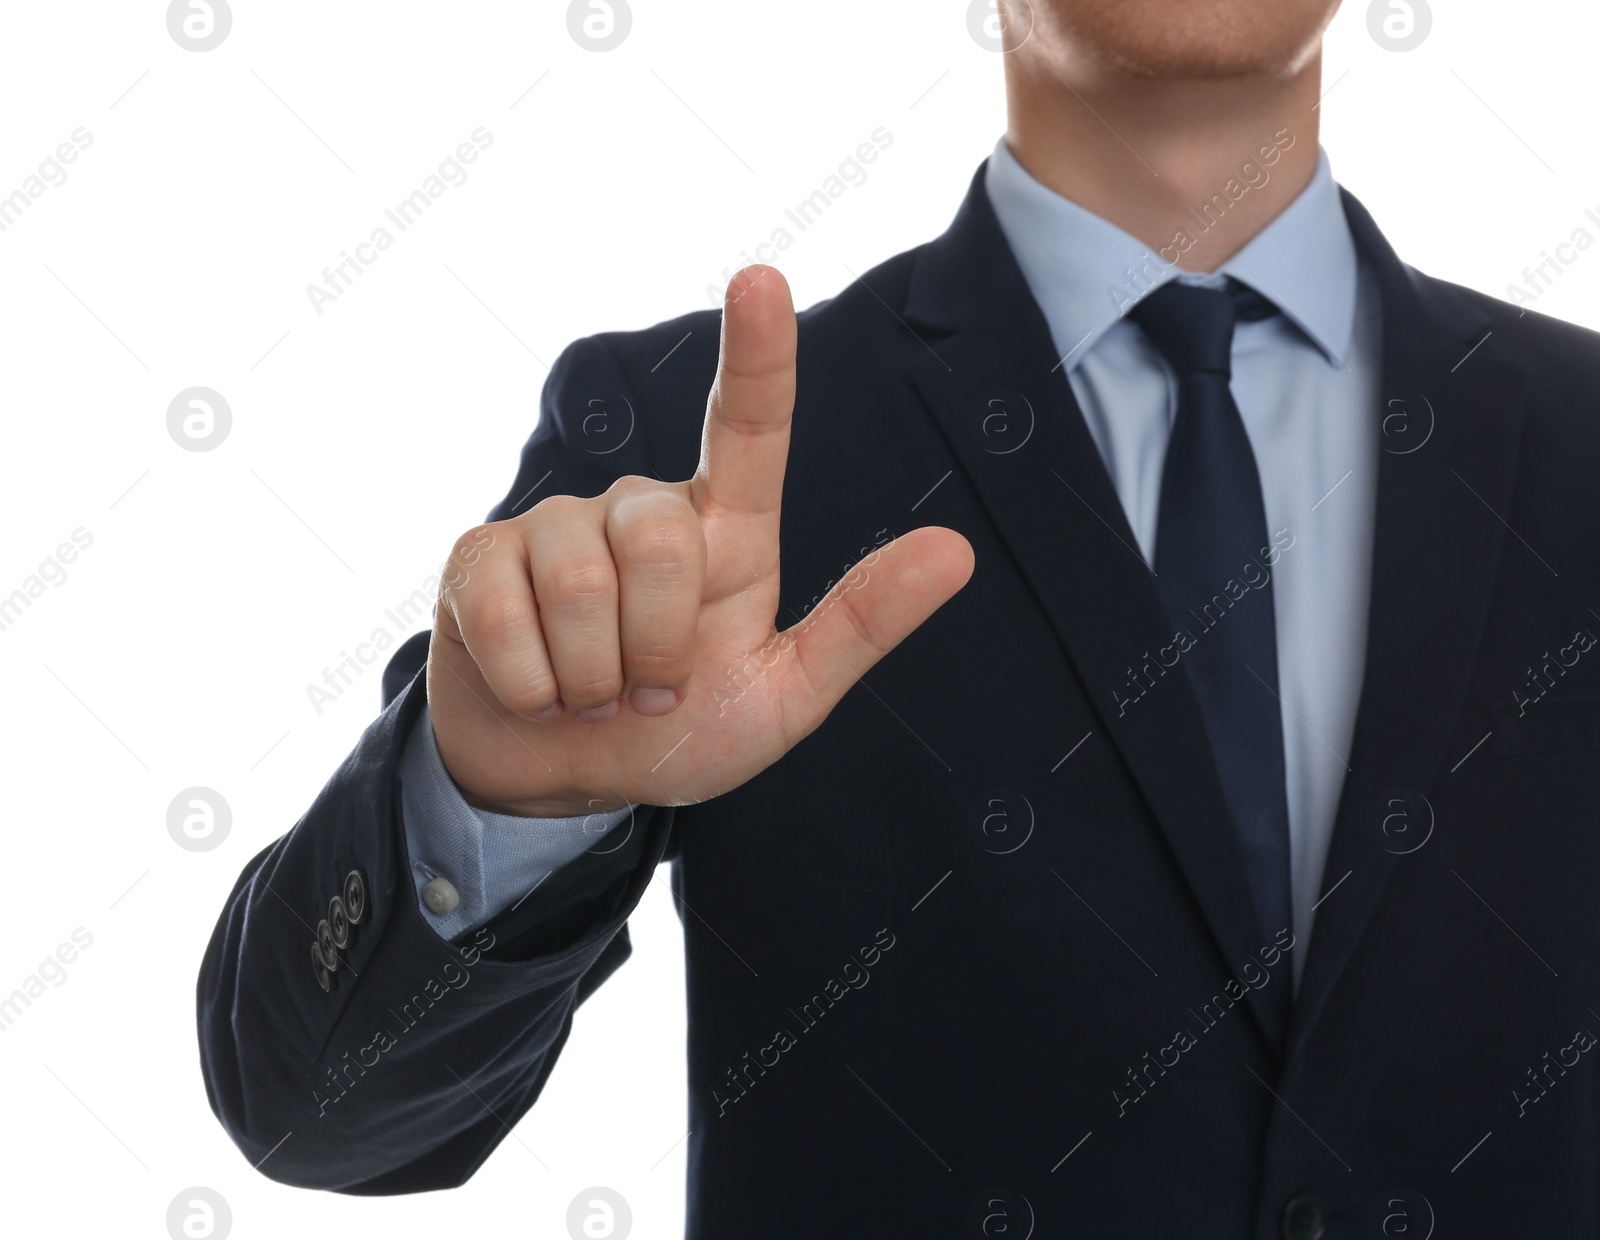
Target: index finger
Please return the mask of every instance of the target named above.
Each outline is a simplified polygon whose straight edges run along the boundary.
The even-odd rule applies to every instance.
[[[772,516],[774,537],[789,444],[795,390],[796,322],[789,287],[777,269],[755,264],[736,273],[726,290],[717,375],[709,397],[700,460],[692,488],[696,510],[701,515]]]

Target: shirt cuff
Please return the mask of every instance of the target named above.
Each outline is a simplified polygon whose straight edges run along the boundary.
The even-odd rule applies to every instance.
[[[614,827],[632,817],[636,805],[580,817],[536,818],[491,813],[469,805],[443,765],[426,706],[413,727],[400,764],[402,818],[418,904],[427,922],[444,939],[453,940],[480,927],[530,896],[551,873],[589,851],[606,851],[601,842]],[[452,886],[459,902],[446,912],[436,912],[424,897],[424,887],[438,878]]]

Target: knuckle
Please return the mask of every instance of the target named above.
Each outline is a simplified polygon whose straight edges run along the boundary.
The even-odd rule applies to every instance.
[[[534,675],[528,677],[520,683],[504,687],[497,695],[508,708],[519,715],[533,715],[554,704],[559,699],[559,693],[553,679],[547,675]]]
[[[468,611],[470,624],[488,643],[498,645],[509,644],[526,636],[536,619],[535,612],[528,599],[504,592],[489,594],[473,600]]]
[[[452,559],[464,565],[469,566],[478,562],[482,555],[494,546],[497,540],[496,523],[485,523],[474,527],[456,540],[452,553]]]
[[[659,511],[641,515],[627,522],[620,534],[623,555],[631,562],[667,570],[685,569],[695,561],[696,549],[688,523],[680,515]]]
[[[578,606],[592,606],[609,601],[616,594],[615,566],[606,558],[599,556],[572,556],[550,565],[541,573],[537,589],[541,599],[547,598]]]
[[[467,588],[472,578],[473,571],[493,549],[499,540],[495,522],[477,526],[455,540],[441,575],[441,593],[458,595]]]
[[[606,492],[608,496],[621,497],[656,490],[666,485],[653,478],[630,474],[620,476],[611,483]]]
[[[543,499],[516,519],[525,526],[542,525],[548,523],[558,527],[575,521],[591,502],[582,498],[565,494],[556,494]]]
[[[886,652],[886,648],[875,632],[869,619],[848,592],[840,592],[837,603],[858,640],[865,646],[881,654]]]
[[[623,678],[618,670],[584,670],[563,678],[561,682],[561,696],[564,701],[579,708],[602,706],[620,696],[623,686]]]
[[[624,658],[629,679],[656,685],[675,685],[687,680],[692,670],[692,652],[683,645],[663,641],[642,643],[625,650]]]

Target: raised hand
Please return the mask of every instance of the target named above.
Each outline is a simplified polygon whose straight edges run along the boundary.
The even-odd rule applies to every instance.
[[[971,546],[954,530],[924,526],[872,552],[797,625],[778,632],[780,506],[795,393],[796,322],[787,284],[773,267],[742,269],[728,285],[718,369],[708,403],[700,461],[693,479],[675,484],[629,475],[593,499],[553,496],[516,518],[475,528],[458,541],[445,577],[430,646],[427,685],[430,713],[444,764],[469,800],[483,808],[531,816],[581,815],[630,803],[673,805],[699,802],[734,788],[776,761],[819,725],[852,684],[966,583],[974,567]]]

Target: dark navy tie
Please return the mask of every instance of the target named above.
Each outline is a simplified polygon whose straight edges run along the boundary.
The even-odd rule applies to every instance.
[[[1282,726],[1271,577],[1274,565],[1256,462],[1230,386],[1234,321],[1264,318],[1278,312],[1270,302],[1230,278],[1226,290],[1171,282],[1149,295],[1129,313],[1174,372],[1178,386],[1177,407],[1163,469],[1155,552],[1158,590],[1174,625],[1194,640],[1181,657],[1199,702],[1242,854],[1265,946],[1292,923],[1290,856]]]

